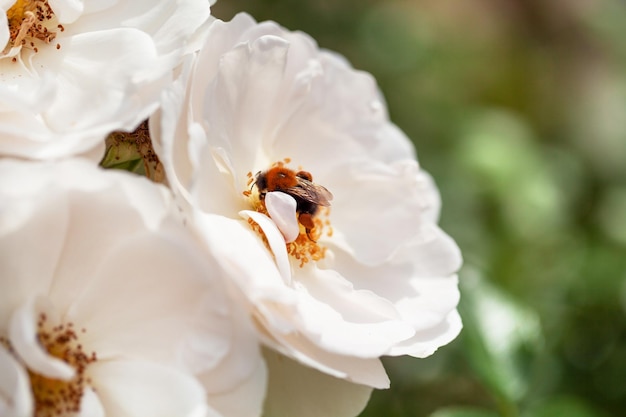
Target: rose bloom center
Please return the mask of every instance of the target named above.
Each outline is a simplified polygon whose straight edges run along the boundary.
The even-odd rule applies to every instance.
[[[296,239],[286,244],[287,253],[298,261],[300,268],[312,261],[318,261],[324,258],[327,248],[317,241],[323,236],[332,237],[333,231],[329,218],[330,206],[319,206],[314,214],[310,215],[297,211],[298,220],[300,231]],[[290,195],[298,201],[299,198],[290,192],[284,179],[277,179],[275,184],[280,184],[280,189],[268,185],[264,190],[259,184],[259,172],[256,176],[248,171],[248,189],[242,193],[247,197],[255,211],[262,213],[270,217],[264,201],[265,192],[280,191]],[[289,157],[272,164],[266,173],[277,167],[292,172],[295,177],[296,173],[285,166],[292,161]],[[248,223],[262,238],[265,244],[269,248],[267,239],[260,226],[249,217]],[[305,172],[300,168],[297,172]]]
[[[58,31],[64,31],[63,25],[59,24],[47,0],[43,1],[23,0],[17,0],[10,9],[6,12],[9,29],[9,41],[2,54],[7,55],[12,48],[27,48],[37,53],[42,44],[50,44],[56,37]],[[60,44],[56,43],[56,48],[60,49]],[[14,63],[17,59],[13,56]]]
[[[91,380],[87,377],[86,372],[90,364],[98,361],[95,352],[86,353],[79,341],[79,333],[85,333],[85,329],[77,330],[71,322],[54,326],[49,325],[45,314],[40,314],[37,325],[38,329],[37,334],[40,345],[52,356],[63,361],[72,367],[76,373],[71,380],[54,379],[37,373],[29,368],[28,372],[35,408],[34,417],[55,417],[75,414],[79,412],[85,387],[91,384]],[[13,350],[9,341],[4,338],[0,337],[0,341],[14,356],[19,357]]]

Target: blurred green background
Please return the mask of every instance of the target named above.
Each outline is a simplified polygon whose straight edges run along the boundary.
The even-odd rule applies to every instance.
[[[273,20],[290,29],[309,32],[321,46],[342,53],[358,68],[374,73],[386,98],[392,120],[414,140],[422,166],[435,176],[443,198],[441,226],[458,241],[466,262],[460,274],[462,297],[460,308],[465,326],[460,337],[428,359],[390,358],[385,361],[392,380],[392,389],[375,392],[362,417],[477,417],[498,416],[551,417],[626,416],[626,3],[619,0],[452,0],[219,0],[213,15],[228,21],[238,11],[247,11],[258,20]]]

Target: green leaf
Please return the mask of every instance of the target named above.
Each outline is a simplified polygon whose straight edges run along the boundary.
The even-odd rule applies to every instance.
[[[499,414],[493,412],[488,410],[481,409],[470,407],[451,407],[438,410],[429,416],[432,417],[499,417]]]
[[[552,399],[524,415],[527,417],[607,417],[607,415],[597,410],[595,410],[582,400],[578,398],[568,397],[559,397],[561,398]]]
[[[103,168],[110,169],[119,169],[135,173],[141,175],[145,175],[145,166],[143,158],[138,149],[135,143],[129,142],[121,142],[111,143],[107,148],[104,156],[100,164]]]
[[[464,322],[463,341],[468,359],[477,376],[501,402],[501,413],[508,415],[515,415],[515,405],[525,394],[529,387],[530,373],[534,351],[543,344],[539,319],[533,311],[523,306],[506,293],[481,278],[479,274],[473,271],[467,271],[463,275],[462,285],[463,297],[460,308]]]
[[[491,110],[484,110],[473,117],[465,129],[463,141],[459,149],[461,162],[480,184],[483,189],[498,205],[501,211],[501,215],[508,229],[517,235],[531,239],[554,232],[563,227],[567,217],[565,207],[567,197],[555,173],[550,170],[551,165],[565,163],[551,155],[546,157],[547,152],[537,144],[531,128],[524,120],[506,112]]]

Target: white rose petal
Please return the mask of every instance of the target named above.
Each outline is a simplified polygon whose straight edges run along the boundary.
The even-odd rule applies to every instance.
[[[62,360],[52,356],[42,348],[37,336],[37,312],[32,299],[26,301],[21,307],[15,310],[10,320],[8,338],[11,345],[28,368],[44,376],[52,379],[69,380],[75,376],[75,369]]]
[[[339,416],[357,416],[366,406],[372,389],[366,386],[355,384],[329,376],[304,366],[277,353],[265,350],[264,354],[270,369],[270,381],[265,409],[267,416],[296,416],[300,417]]]
[[[24,417],[32,415],[33,409],[31,389],[28,376],[26,372],[12,355],[6,350],[4,346],[0,345],[0,415],[10,417]]]
[[[187,374],[179,372],[174,369],[157,364],[148,362],[118,360],[94,365],[92,372],[98,394],[108,415],[113,415],[121,417],[142,416],[169,417],[173,415],[188,417],[202,417],[210,415],[219,416],[215,411],[209,413],[209,409],[205,403],[205,393],[201,384]]]
[[[280,192],[268,192],[265,198],[265,202],[269,215],[283,235],[286,243],[291,243],[297,238],[300,232],[298,221],[296,215],[296,209],[297,205],[295,199],[287,194]]]
[[[390,387],[390,381],[379,358],[361,358],[350,355],[341,355],[325,350],[297,333],[293,332],[289,334],[279,333],[271,323],[264,323],[268,332],[274,330],[270,338],[265,339],[267,345],[284,354],[295,359],[299,362],[335,377],[382,390]]]
[[[80,416],[91,417],[106,417],[106,412],[99,396],[92,388],[87,388],[83,394],[80,406]]]

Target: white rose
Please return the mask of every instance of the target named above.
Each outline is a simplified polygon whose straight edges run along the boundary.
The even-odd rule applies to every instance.
[[[85,160],[70,160],[60,163],[21,162],[5,159],[0,160],[0,414],[14,416],[78,415],[101,416],[200,416],[204,415],[259,416],[265,392],[265,367],[248,313],[228,297],[218,265],[180,221],[167,189],[126,173],[100,170]]]
[[[437,227],[440,198],[431,178],[418,165],[411,142],[388,119],[385,104],[371,75],[353,70],[341,56],[319,49],[311,38],[299,32],[289,32],[272,22],[258,23],[243,13],[229,22],[214,22],[201,52],[164,99],[160,116],[152,117],[151,129],[170,184],[188,210],[190,220],[231,270],[232,280],[247,297],[264,342],[281,353],[338,378],[377,388],[388,388],[389,381],[378,358],[384,355],[410,355],[423,358],[456,337],[462,326],[456,308],[459,298],[456,273],[462,260],[456,243]],[[330,208],[322,207],[312,216],[316,226],[307,234],[294,191],[260,190],[258,173],[282,164],[295,172],[301,169],[312,174],[313,183],[327,188]],[[258,194],[267,191],[264,202]]]
[[[182,55],[194,48],[210,14],[207,0],[143,0],[121,1],[87,0],[10,0],[0,2],[0,45],[4,46],[0,58],[0,154],[39,159],[48,159],[91,152],[94,158],[102,158],[105,136],[113,130],[132,130],[156,109],[161,90],[171,82],[171,70],[179,64]]]

